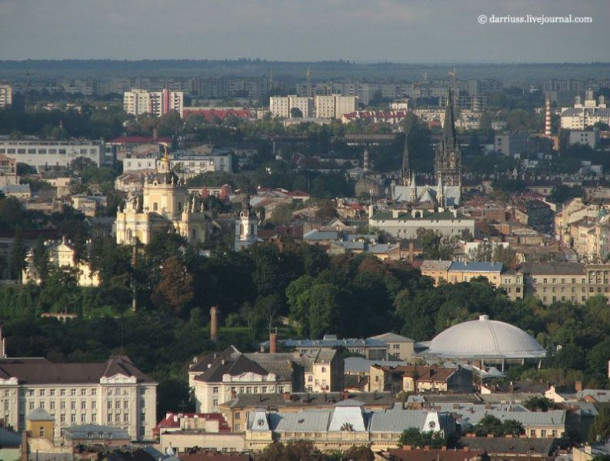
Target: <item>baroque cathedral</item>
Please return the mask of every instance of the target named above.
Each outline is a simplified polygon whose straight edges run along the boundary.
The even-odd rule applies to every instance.
[[[157,170],[153,175],[145,177],[142,192],[131,195],[127,200],[124,207],[118,211],[115,223],[116,240],[118,244],[133,244],[137,242],[144,244],[149,244],[154,235],[166,233],[175,233],[182,236],[191,244],[203,243],[208,239],[212,224],[211,216],[205,211],[203,203],[200,197],[190,194],[184,181],[177,176],[172,170],[166,152]]]
[[[435,150],[434,169],[436,185],[417,185],[415,173],[410,166],[410,155],[408,147],[408,135],[405,136],[402,164],[399,183],[392,186],[392,198],[398,202],[405,202],[415,205],[430,202],[436,207],[445,208],[459,206],[461,199],[462,169],[461,157],[455,127],[455,118],[451,91],[449,91],[441,140]]]

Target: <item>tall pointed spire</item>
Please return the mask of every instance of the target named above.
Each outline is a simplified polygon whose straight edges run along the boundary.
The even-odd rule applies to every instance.
[[[449,89],[447,103],[445,112],[445,116],[443,128],[443,141],[448,148],[452,148],[456,146],[457,142],[457,138],[455,128],[455,120],[453,108],[453,99],[451,89]]]
[[[400,179],[402,184],[406,186],[411,186],[411,177],[410,158],[410,154],[408,146],[408,133],[405,127],[405,139],[404,143],[402,163]]]
[[[436,149],[435,158],[435,174],[438,180],[442,175],[443,182],[447,186],[461,186],[462,165],[458,142],[455,127],[455,117],[454,113],[452,92],[449,89],[447,103],[445,113],[445,117],[441,139]]]

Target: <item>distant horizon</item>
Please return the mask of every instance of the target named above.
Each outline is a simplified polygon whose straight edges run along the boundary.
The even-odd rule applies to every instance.
[[[0,60],[144,60],[165,56],[169,59],[217,60],[238,59],[248,56],[264,56],[263,61],[292,62],[344,61],[363,63],[562,63],[608,62],[610,58],[608,47],[610,12],[606,1],[554,0],[461,0],[457,2],[446,0],[271,0],[181,0],[175,3],[164,0],[108,0],[102,1],[64,0],[0,0]]]
[[[336,59],[304,60],[292,60],[270,59],[255,57],[225,58],[179,58],[158,57],[154,58],[132,58],[128,59],[116,58],[34,58],[12,59],[0,59],[0,63],[50,62],[83,62],[100,61],[123,62],[173,62],[180,61],[203,62],[265,62],[272,63],[305,64],[337,63],[361,65],[411,65],[416,66],[420,65],[431,66],[458,66],[495,65],[504,66],[517,65],[517,66],[526,65],[610,65],[610,58],[606,61],[485,61],[389,61],[387,60],[379,61]]]

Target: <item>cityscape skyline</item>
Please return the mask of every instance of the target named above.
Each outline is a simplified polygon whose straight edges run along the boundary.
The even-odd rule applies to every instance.
[[[469,0],[456,4],[442,0],[427,2],[420,0],[315,0],[308,2],[266,0],[257,2],[183,0],[180,4],[151,0],[92,2],[65,0],[46,2],[40,0],[0,1],[0,59],[141,59],[164,58],[187,59],[234,59],[245,58],[292,61],[347,60],[359,62],[419,62],[423,63],[458,62],[489,63],[532,62],[593,62],[610,60],[610,55],[603,45],[610,36],[604,26],[610,19],[610,10],[601,2],[586,2],[542,0],[535,2]],[[511,21],[521,17],[534,21],[538,18],[569,17],[588,18],[593,22],[584,24],[546,23],[515,24]]]

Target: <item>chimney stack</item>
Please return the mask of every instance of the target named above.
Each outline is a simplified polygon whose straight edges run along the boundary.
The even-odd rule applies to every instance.
[[[215,343],[219,342],[218,341],[218,306],[213,306],[210,310],[210,340]]]
[[[277,353],[277,330],[274,332],[270,332],[269,349],[269,353],[273,354]]]
[[[6,353],[6,348],[5,339],[3,336],[2,325],[0,322],[0,359],[4,359],[7,358]]]

